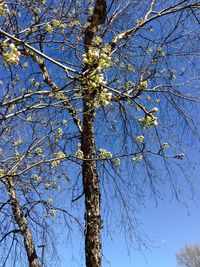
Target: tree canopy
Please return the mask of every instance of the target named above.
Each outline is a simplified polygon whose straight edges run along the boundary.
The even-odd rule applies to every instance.
[[[197,244],[188,244],[181,248],[181,249],[177,254],[177,262],[179,266],[188,267],[196,267],[200,266],[200,246]]]
[[[41,260],[37,254],[37,246],[42,244],[48,247],[49,254],[56,262],[53,252],[58,251],[53,233],[60,227],[64,227],[67,239],[68,233],[78,228],[85,241],[85,258],[87,267],[101,267],[101,231],[110,229],[114,225],[123,226],[124,232],[129,235],[136,245],[140,246],[142,242],[138,227],[136,214],[151,196],[157,201],[167,192],[179,199],[186,183],[193,191],[190,166],[196,162],[187,156],[187,146],[199,140],[199,63],[200,44],[199,40],[200,2],[196,0],[179,0],[174,1],[154,0],[149,1],[93,0],[80,1],[46,0],[31,1],[27,0],[0,1],[0,53],[1,57],[0,90],[0,180],[1,184],[0,217],[1,224],[0,241],[7,252],[3,249],[1,255],[4,267],[14,261],[24,265],[23,256],[25,252],[31,267],[39,267]]]

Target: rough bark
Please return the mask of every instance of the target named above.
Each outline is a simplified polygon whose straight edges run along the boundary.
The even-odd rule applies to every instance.
[[[86,207],[85,216],[85,249],[86,267],[101,267],[101,243],[100,232],[101,228],[100,205],[100,191],[98,175],[96,164],[96,162],[91,160],[95,152],[94,122],[94,111],[87,105],[90,99],[91,101],[91,96],[89,93],[85,98],[85,102],[83,122],[82,143],[82,149],[85,159],[91,159],[89,160],[83,160],[83,182],[85,198],[85,209]]]
[[[23,236],[26,253],[28,258],[29,266],[30,267],[40,267],[39,263],[35,248],[35,245],[33,239],[32,234],[27,224],[26,218],[25,217],[16,194],[14,186],[14,182],[12,178],[5,178],[3,181],[7,189],[13,214],[15,221],[19,228],[21,235]]]
[[[101,239],[100,235],[101,227],[102,223],[100,213],[100,188],[97,168],[96,163],[92,158],[93,158],[96,151],[95,145],[94,126],[94,119],[95,113],[93,107],[93,102],[95,95],[95,89],[92,93],[90,88],[84,88],[84,97],[83,102],[84,108],[82,130],[82,149],[84,157],[82,169],[83,183],[85,199],[85,249],[86,267],[101,267]],[[92,16],[87,19],[89,24],[85,31],[85,35],[84,42],[85,53],[88,53],[91,44],[99,25],[104,23],[106,19],[107,13],[106,8],[107,10],[106,0],[96,0]],[[91,70],[92,66],[85,66],[83,73]]]
[[[85,44],[85,51],[88,52],[89,47],[91,44],[94,36],[97,30],[99,25],[104,23],[106,19],[107,13],[106,9],[107,7],[106,1],[104,0],[96,0],[96,1],[94,9],[92,16],[88,18],[88,20],[89,26],[86,28],[85,33],[84,46]]]

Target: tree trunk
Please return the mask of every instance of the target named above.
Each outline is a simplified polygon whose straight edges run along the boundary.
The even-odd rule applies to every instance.
[[[88,104],[92,102],[92,95],[87,91],[84,100],[83,130],[82,133],[82,148],[83,154],[85,159],[91,159],[89,160],[83,160],[83,168],[82,172],[83,176],[83,183],[85,199],[85,249],[86,267],[101,267],[101,243],[100,232],[101,228],[100,205],[100,189],[97,169],[95,161],[91,160],[94,157],[96,149],[95,148],[94,125],[94,109]]]
[[[28,227],[25,216],[24,215],[18,199],[15,192],[14,186],[14,182],[12,178],[5,178],[3,181],[7,189],[10,200],[10,203],[15,221],[17,224],[20,230],[21,235],[23,236],[24,240],[25,249],[27,254],[29,265],[29,267],[39,267],[39,263],[35,248],[35,245],[33,239],[32,234]]]

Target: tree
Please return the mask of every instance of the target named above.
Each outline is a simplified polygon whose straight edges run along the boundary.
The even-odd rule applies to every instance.
[[[184,165],[179,162],[185,157],[182,148],[186,138],[180,131],[184,129],[195,138],[199,138],[199,129],[197,112],[199,81],[197,60],[199,53],[199,14],[200,2],[195,0],[167,1],[107,1],[103,0],[89,1],[28,1],[0,2],[1,27],[0,32],[1,39],[0,48],[2,59],[1,67],[0,116],[1,125],[0,142],[0,171],[2,194],[0,210],[2,227],[1,242],[10,247],[7,254],[2,254],[4,265],[12,258],[11,250],[20,257],[22,237],[30,266],[39,266],[40,262],[36,252],[36,244],[52,239],[51,218],[57,215],[70,231],[76,221],[85,239],[85,255],[87,267],[101,267],[101,229],[107,225],[106,216],[111,213],[111,219],[120,214],[125,230],[139,242],[135,212],[151,194],[157,200],[166,188],[171,190],[178,199],[180,171],[172,165],[178,165],[182,171]],[[160,173],[164,167],[165,171],[162,178]],[[85,214],[83,223],[83,209]]]
[[[181,248],[180,252],[177,253],[176,258],[177,256],[177,261],[178,265],[186,267],[196,267],[200,266],[200,247],[199,245],[195,245],[190,244],[186,245],[182,248]]]

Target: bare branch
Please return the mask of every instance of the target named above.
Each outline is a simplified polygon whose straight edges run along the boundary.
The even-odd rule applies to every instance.
[[[27,48],[31,51],[35,53],[43,58],[44,58],[56,65],[62,68],[67,74],[69,78],[74,78],[70,76],[68,72],[71,72],[76,74],[80,74],[79,72],[75,70],[64,65],[50,57],[45,54],[41,52],[37,49],[28,44],[22,40],[14,36],[13,36],[6,32],[1,29],[0,30],[0,34],[1,34],[6,37],[7,37],[12,40],[16,42],[17,44],[21,44],[23,46]]]

